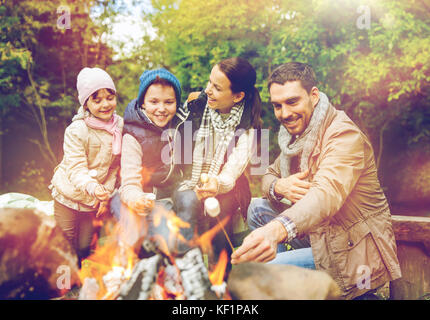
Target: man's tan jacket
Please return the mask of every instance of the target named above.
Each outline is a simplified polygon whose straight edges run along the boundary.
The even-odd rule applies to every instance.
[[[364,293],[370,288],[376,288],[387,282],[401,277],[401,272],[396,252],[396,244],[392,227],[389,206],[378,179],[372,146],[368,139],[344,112],[337,110],[330,105],[325,119],[321,127],[315,149],[309,159],[310,174],[308,178],[312,185],[307,194],[299,201],[281,213],[293,221],[297,228],[298,236],[309,235],[316,269],[325,270],[330,274],[342,289],[344,298],[351,299]],[[263,176],[262,189],[269,200],[269,187],[273,180],[281,177],[279,156]]]

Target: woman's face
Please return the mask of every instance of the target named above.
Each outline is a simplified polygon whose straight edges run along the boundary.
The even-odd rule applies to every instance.
[[[242,100],[245,95],[245,92],[233,93],[231,90],[231,82],[227,77],[220,69],[216,64],[212,70],[209,79],[205,92],[208,97],[208,106],[213,109],[217,110],[221,113],[229,113],[234,105]]]
[[[96,93],[91,95],[86,102],[86,106],[92,115],[104,121],[109,121],[112,117],[117,105],[116,96],[114,93],[110,93],[107,89],[99,89]]]
[[[163,128],[171,121],[174,116],[176,112],[176,97],[175,92],[172,86],[168,86],[160,84],[153,84],[149,86],[146,92],[143,103],[141,107],[145,110],[146,114],[151,121],[158,127]]]

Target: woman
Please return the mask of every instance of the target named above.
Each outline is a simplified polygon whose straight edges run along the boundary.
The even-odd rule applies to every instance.
[[[184,107],[189,113],[188,118],[192,123],[193,132],[197,131],[196,141],[193,145],[193,158],[192,165],[185,169],[185,180],[173,195],[174,210],[179,218],[189,223],[190,227],[181,229],[181,233],[187,241],[195,238],[196,227],[199,234],[217,225],[217,219],[204,215],[203,204],[205,199],[209,197],[216,197],[220,204],[219,220],[230,218],[240,208],[242,214],[246,217],[247,209],[251,198],[251,194],[248,181],[244,174],[254,149],[255,131],[261,127],[261,101],[258,91],[255,87],[256,79],[256,72],[247,60],[238,57],[226,59],[215,65],[212,69],[206,89],[200,93],[196,99],[189,98]],[[210,260],[217,260],[220,252],[224,249],[231,254],[232,248],[223,232],[218,232],[212,243],[215,255],[210,255]],[[180,243],[177,251],[182,252],[189,250],[189,244]],[[225,228],[230,238],[232,234],[232,224],[230,219]],[[210,177],[206,183],[201,184],[200,180],[201,174],[206,174]],[[185,147],[192,144],[184,143]]]

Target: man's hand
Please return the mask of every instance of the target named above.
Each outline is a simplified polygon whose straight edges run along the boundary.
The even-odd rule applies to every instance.
[[[311,183],[305,180],[309,173],[309,168],[308,170],[291,175],[288,177],[279,179],[276,181],[274,189],[275,193],[283,196],[289,200],[294,203],[298,201],[304,197],[307,193],[311,187]]]
[[[218,193],[219,186],[218,185],[218,181],[216,177],[208,177],[208,180],[201,186],[196,186],[194,190],[199,200],[205,199],[209,197],[214,197],[219,194]]]
[[[242,244],[231,256],[231,263],[236,264],[250,261],[259,262],[267,262],[274,259],[276,256],[278,243],[284,240],[287,236],[287,232],[282,224],[278,221],[272,221],[264,226],[256,229],[249,234],[244,240]]]

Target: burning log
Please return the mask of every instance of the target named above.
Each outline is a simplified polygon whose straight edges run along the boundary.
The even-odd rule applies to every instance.
[[[41,212],[31,209],[22,209],[2,208],[0,212],[0,299],[48,299],[61,296],[74,286],[79,283],[77,258],[76,254],[64,236],[62,230],[57,226],[53,218]]]
[[[176,259],[176,263],[181,273],[182,283],[187,299],[191,300],[214,299],[218,299],[210,289],[211,287],[211,283],[209,279],[208,272],[204,264],[202,253],[199,248],[194,248],[186,253],[183,257]]]
[[[191,300],[212,299],[217,299],[217,297],[211,290],[212,285],[209,279],[208,272],[204,264],[202,253],[199,248],[195,248],[187,252],[184,256],[174,259],[161,251],[150,241],[144,241],[144,246],[147,251],[155,252],[155,255],[149,258],[140,260],[134,268],[130,278],[126,283],[121,286],[118,300],[136,300],[159,299],[187,299]]]
[[[339,287],[331,277],[326,273],[322,271],[312,270],[289,265],[283,265],[267,264],[251,262],[252,263],[245,263],[235,266],[229,275],[227,288],[230,294],[233,299],[256,300],[327,300],[338,299],[341,294]]]
[[[96,300],[97,298],[98,293],[100,289],[96,279],[92,278],[85,278],[84,281],[83,285],[80,291],[79,298],[79,300]]]
[[[145,300],[149,299],[150,295],[156,279],[157,274],[161,259],[161,255],[154,255],[152,257],[140,260],[134,268],[131,275],[130,279],[126,283],[121,286],[120,292],[118,300]]]

